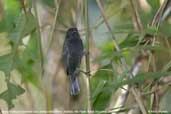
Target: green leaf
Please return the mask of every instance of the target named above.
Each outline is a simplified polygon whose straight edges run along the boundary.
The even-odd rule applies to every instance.
[[[20,12],[21,5],[20,4],[19,0],[5,0],[5,4],[4,2],[5,6],[5,9],[7,13],[10,13],[15,14]]]
[[[171,61],[170,61],[165,65],[163,66],[162,71],[166,71],[170,69],[171,67]]]
[[[16,19],[15,21],[14,19],[15,27],[12,31],[11,31],[9,35],[11,37],[9,37],[13,44],[14,45],[19,45],[21,43],[21,39],[25,37],[24,36],[28,35],[29,34],[30,34],[36,30],[36,22],[35,18],[32,14],[28,13],[26,14],[28,15],[23,14],[19,15]]]
[[[151,7],[152,10],[156,11],[160,6],[160,0],[147,0],[147,1]]]
[[[99,65],[99,63],[103,66],[110,64],[111,60],[112,62],[114,58],[115,60],[119,59],[122,55],[123,57],[124,52],[122,51],[123,52],[119,52],[115,51],[115,48],[113,42],[108,42],[104,45],[102,46],[104,47],[101,47],[102,52],[101,55],[96,58],[95,62],[98,62]]]
[[[9,42],[9,38],[8,40],[7,35],[6,33],[0,33],[0,56],[2,56],[10,53],[11,51],[11,46]]]
[[[171,29],[171,24],[167,22],[165,22],[161,23],[161,25],[159,27],[159,31],[162,36],[166,37],[170,37],[171,35],[171,31],[170,33]]]
[[[162,46],[158,45],[153,46],[149,45],[148,45],[144,47],[141,47],[145,50],[157,51],[155,52],[159,51],[163,51],[167,52],[170,51],[166,48]]]
[[[146,80],[150,80],[151,79],[155,80],[161,77],[163,77],[170,76],[171,74],[171,72],[149,72],[145,73],[141,73],[137,75],[131,79],[118,81],[119,82],[112,83],[107,87],[106,87],[101,91],[116,91],[118,88],[124,86],[122,85],[131,84],[135,84],[140,83],[138,84],[142,83],[141,84],[145,82]]]
[[[11,54],[7,54],[9,55],[0,56],[0,71],[2,71],[7,75],[9,75],[11,70],[12,57]]]
[[[42,0],[45,4],[51,7],[55,7],[55,3],[54,0]]]
[[[95,90],[92,95],[92,99],[93,101],[91,102],[95,102],[97,97],[100,93],[101,91],[105,86],[107,82],[105,81],[100,81],[97,86]]]
[[[164,110],[170,112],[171,112],[171,110],[170,105],[168,105],[171,101],[170,97],[171,99],[171,88],[169,87],[165,94],[162,96],[160,103],[160,110]],[[168,114],[169,114],[169,113],[168,112]]]
[[[10,29],[6,27],[6,23],[4,18],[3,20],[0,21],[0,32],[4,32],[9,31],[6,29]]]
[[[145,29],[145,33],[151,35],[157,35],[158,34],[158,30],[157,27],[148,27]]]
[[[22,17],[25,17],[26,22],[25,27],[23,31],[24,32],[23,35],[24,36],[29,34],[35,31],[36,29],[36,20],[34,16],[30,13],[27,13],[26,18],[25,15],[22,15]]]
[[[15,27],[11,32],[10,31],[9,37],[13,45],[12,44],[13,47],[17,46],[18,48],[19,44],[20,46],[21,40],[23,37],[24,30],[26,26],[25,27],[26,22],[26,18],[25,15],[19,15],[16,19],[15,21],[14,19]]]
[[[21,15],[16,19],[19,19],[15,21],[14,19],[14,22],[16,22],[16,26],[14,30],[9,34],[10,36],[8,37],[12,43],[10,44],[12,44],[12,48],[11,53],[5,56],[2,56],[0,61],[1,71],[2,69],[3,73],[4,71],[6,76],[10,76],[10,73],[12,69],[14,69],[15,64],[16,60],[17,55],[18,57],[18,53],[17,51],[20,44],[20,42],[22,38],[22,33],[24,29],[25,24],[25,20]]]
[[[8,89],[0,94],[0,98],[6,101],[8,105],[9,110],[10,109],[14,107],[14,105],[12,101],[12,100],[16,99],[16,97],[24,93],[26,91],[18,85],[12,84],[14,83],[7,82],[7,85]]]
[[[40,67],[40,59],[38,43],[36,36],[37,38],[37,32],[33,32],[30,36],[28,44],[27,43],[26,47],[23,52],[21,52],[17,58],[16,65],[17,69],[22,73],[22,77],[24,81],[27,81],[32,83],[33,85],[38,86],[39,84],[39,78],[38,74],[39,74],[41,68]]]
[[[137,34],[133,33],[135,34],[129,34],[125,40],[119,44],[120,48],[127,48],[136,46],[137,42],[138,44],[139,38],[143,37],[141,35]]]
[[[10,31],[14,29],[16,17],[17,19],[21,12],[21,5],[19,0],[5,0],[4,2],[5,12],[5,16],[4,20],[5,26],[4,26],[7,31]]]
[[[103,110],[107,107],[110,100],[110,98],[112,94],[111,92],[102,92],[103,88],[104,88],[109,84],[107,83],[111,83],[112,82],[114,78],[113,73],[111,70],[111,65],[106,65],[108,66],[105,66],[99,69],[92,78],[91,81],[91,86],[92,84],[91,88],[92,98],[91,97],[92,103],[92,105],[95,110]],[[102,70],[105,69],[107,70]]]

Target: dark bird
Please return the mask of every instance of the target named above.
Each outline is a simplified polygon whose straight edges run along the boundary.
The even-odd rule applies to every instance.
[[[69,28],[67,31],[63,47],[63,60],[64,68],[68,77],[70,81],[70,94],[73,96],[78,95],[80,92],[80,88],[78,80],[78,78],[77,78],[79,74],[79,67],[81,63],[81,61],[83,54],[83,44],[78,31],[77,28]]]

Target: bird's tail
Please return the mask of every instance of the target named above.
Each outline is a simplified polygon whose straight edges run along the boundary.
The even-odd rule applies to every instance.
[[[71,84],[70,89],[70,94],[73,96],[75,96],[79,94],[80,92],[80,88],[78,80],[76,76],[69,76],[70,80],[70,86]]]

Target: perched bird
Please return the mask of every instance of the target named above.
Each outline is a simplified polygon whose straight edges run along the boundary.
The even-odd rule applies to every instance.
[[[78,78],[77,78],[79,74],[79,67],[81,63],[81,61],[83,54],[83,44],[79,34],[77,28],[69,28],[67,31],[65,39],[63,46],[63,60],[64,68],[68,77],[70,81],[70,94],[73,96],[78,95],[80,92],[80,88],[78,80]]]

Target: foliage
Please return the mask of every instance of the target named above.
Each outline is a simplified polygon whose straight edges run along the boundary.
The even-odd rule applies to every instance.
[[[8,90],[5,91],[0,94],[0,98],[5,100],[7,102],[9,109],[13,108],[14,106],[14,104],[12,102],[13,99],[16,99],[16,97],[24,93],[24,89],[19,86],[21,85],[16,85],[12,83],[8,82],[7,83]]]
[[[160,1],[158,0],[153,1],[151,0],[147,0],[151,8],[151,10],[147,12],[142,10],[140,14],[141,20],[143,23],[144,28],[144,32],[143,34],[139,33],[134,30],[133,26],[128,28],[126,26],[124,23],[129,23],[133,20],[131,18],[127,18],[125,21],[123,18],[125,18],[125,15],[129,15],[130,13],[131,12],[126,12],[125,11],[123,15],[122,13],[119,15],[116,14],[117,18],[122,19],[123,19],[123,20],[116,20],[115,24],[120,24],[124,26],[122,27],[115,27],[116,25],[113,28],[114,31],[120,31],[118,32],[113,32],[116,37],[118,42],[119,42],[119,46],[121,49],[121,53],[116,52],[115,47],[113,44],[112,39],[110,39],[103,45],[101,45],[101,55],[97,57],[96,61],[94,62],[100,63],[101,66],[94,75],[94,78],[92,78],[92,85],[94,85],[96,89],[92,89],[92,94],[97,96],[93,96],[92,102],[93,106],[96,110],[105,110],[110,102],[110,96],[114,93],[121,87],[126,84],[136,84],[140,83],[140,85],[144,84],[145,87],[145,82],[147,82],[147,80],[157,80],[161,78],[161,77],[170,76],[170,72],[165,71],[165,72],[159,71],[161,70],[157,67],[158,72],[153,72],[141,73],[134,77],[134,78],[127,80],[123,80],[123,78],[121,78],[120,82],[118,79],[116,82],[116,77],[114,80],[106,81],[105,78],[107,76],[106,72],[110,73],[112,71],[112,67],[111,67],[104,71],[101,71],[101,68],[105,67],[106,64],[110,64],[114,61],[116,64],[120,58],[123,57],[127,60],[127,62],[131,67],[133,64],[133,62],[131,62],[138,54],[142,49],[145,50],[150,50],[155,53],[159,53],[163,52],[165,53],[169,53],[170,49],[168,51],[168,47],[158,44],[154,45],[156,46],[146,45],[142,44],[143,41],[147,34],[152,35],[157,35],[160,42],[162,37],[166,37],[169,38],[170,36],[170,21],[166,20],[162,22],[160,27],[156,28],[148,26],[151,23],[152,19],[160,6]],[[114,9],[113,8],[112,12],[115,12],[116,9],[121,9],[116,11],[122,11],[121,7],[122,7],[123,3],[127,4],[126,3],[125,1],[119,2],[116,6],[116,1],[112,1],[108,0],[110,1],[105,2],[106,9],[107,9],[113,5]],[[125,8],[128,11],[129,11],[129,8],[128,3]],[[99,85],[95,84],[94,80],[98,80],[97,81]],[[96,76],[98,72],[100,72],[100,76]],[[160,63],[163,63],[162,61],[165,61],[160,59]],[[134,21],[130,24],[133,25]],[[122,35],[126,32],[126,35]],[[117,74],[116,70],[114,74]],[[127,76],[127,73],[123,75]],[[106,93],[103,96],[102,93]],[[163,68],[165,65],[163,64]],[[112,83],[109,82],[112,81]],[[170,46],[170,41],[169,44]]]
[[[97,110],[104,110],[105,107],[107,107],[110,100],[110,98],[112,94],[111,92],[102,92],[101,90],[109,85],[109,83],[111,83],[114,79],[112,71],[110,71],[111,67],[111,65],[106,65],[108,66],[105,66],[99,69],[94,75],[91,80],[92,89],[91,87],[92,93],[92,104],[94,109]]]
[[[39,53],[39,49],[38,45],[36,27],[35,25],[36,21],[33,15],[29,12],[26,14],[22,14],[21,3],[17,0],[6,0],[4,4],[5,4],[5,15],[4,19],[0,22],[1,29],[0,27],[1,35],[1,44],[7,44],[5,45],[1,45],[1,50],[4,50],[4,53],[1,52],[0,61],[0,71],[2,71],[5,73],[7,85],[8,89],[0,94],[0,98],[5,100],[7,102],[9,110],[10,109],[14,107],[12,100],[16,98],[18,96],[24,93],[24,91],[21,85],[16,85],[9,81],[11,77],[9,76],[13,69],[16,69],[22,73],[22,77],[26,82],[28,81],[32,83],[37,86],[38,86],[38,72],[34,70],[35,64],[38,68],[40,66],[40,62],[39,57],[40,57]],[[26,39],[29,41],[24,44],[23,40]]]
[[[171,50],[170,44],[171,30],[170,14],[165,13],[161,21],[160,26],[154,27],[150,26],[153,18],[161,5],[161,0],[146,0],[147,3],[150,10],[144,10],[142,6],[138,3],[133,5],[137,5],[140,18],[142,22],[143,28],[142,33],[135,29],[135,19],[133,19],[134,13],[133,9],[128,1],[122,0],[102,0],[105,15],[109,24],[112,29],[112,33],[115,37],[119,47],[122,51],[118,52],[112,40],[110,32],[105,25],[105,19],[101,16],[99,7],[98,6],[96,0],[89,0],[88,8],[89,12],[90,30],[92,37],[90,45],[90,54],[91,68],[94,64],[98,67],[92,68],[96,71],[92,74],[91,81],[91,103],[93,110],[105,110],[112,107],[109,106],[113,100],[113,96],[118,96],[115,94],[118,89],[127,84],[132,85],[137,85],[141,91],[141,92],[152,91],[154,86],[160,84],[159,81],[164,78],[169,79],[171,66],[170,58]],[[46,54],[42,55],[40,44],[43,45],[40,39],[41,35],[40,34],[40,27],[38,22],[38,18],[32,4],[41,4],[40,6],[48,10],[50,16],[55,14],[56,4],[54,0],[44,0],[35,2],[32,0],[5,0],[3,3],[4,8],[3,17],[0,22],[0,69],[5,75],[5,79],[7,87],[5,90],[0,93],[0,99],[4,100],[8,104],[8,108],[11,109],[15,106],[14,100],[19,97],[24,93],[26,93],[26,89],[23,85],[31,84],[38,89],[43,88],[41,80],[40,80],[46,59],[48,58]],[[57,23],[55,32],[59,34],[54,37],[57,39],[52,39],[55,43],[54,47],[61,46],[63,39],[59,38],[64,35],[66,32],[60,31],[69,27],[78,25],[81,29],[79,31],[84,41],[86,26],[82,23],[85,15],[84,14],[84,2],[79,0],[78,1],[73,1],[61,0],[61,3],[59,7],[59,13],[57,19]],[[127,78],[128,74],[134,63],[136,58],[142,50],[144,51],[149,50],[152,56],[146,62],[142,62],[142,66],[139,73],[134,77],[130,79]],[[11,72],[15,69],[22,74],[22,84],[17,84],[11,81]],[[169,110],[167,106],[162,105],[170,101],[169,97],[170,89],[163,95],[160,104],[162,109]],[[155,36],[155,41],[154,45],[144,44],[147,36]],[[120,63],[121,58],[125,59],[129,69],[124,69],[124,65]],[[49,104],[53,104],[49,97],[52,96],[45,92],[46,99]],[[153,104],[149,94],[147,98],[147,104]],[[47,21],[46,18],[39,20]],[[44,55],[47,57],[44,61]],[[82,7],[78,11],[78,7]],[[168,84],[164,83],[164,87]],[[86,105],[83,109],[87,109]],[[56,3],[59,4],[60,0]],[[162,89],[163,85],[160,86]],[[42,13],[41,11],[37,13]],[[44,40],[48,41],[49,39]]]

